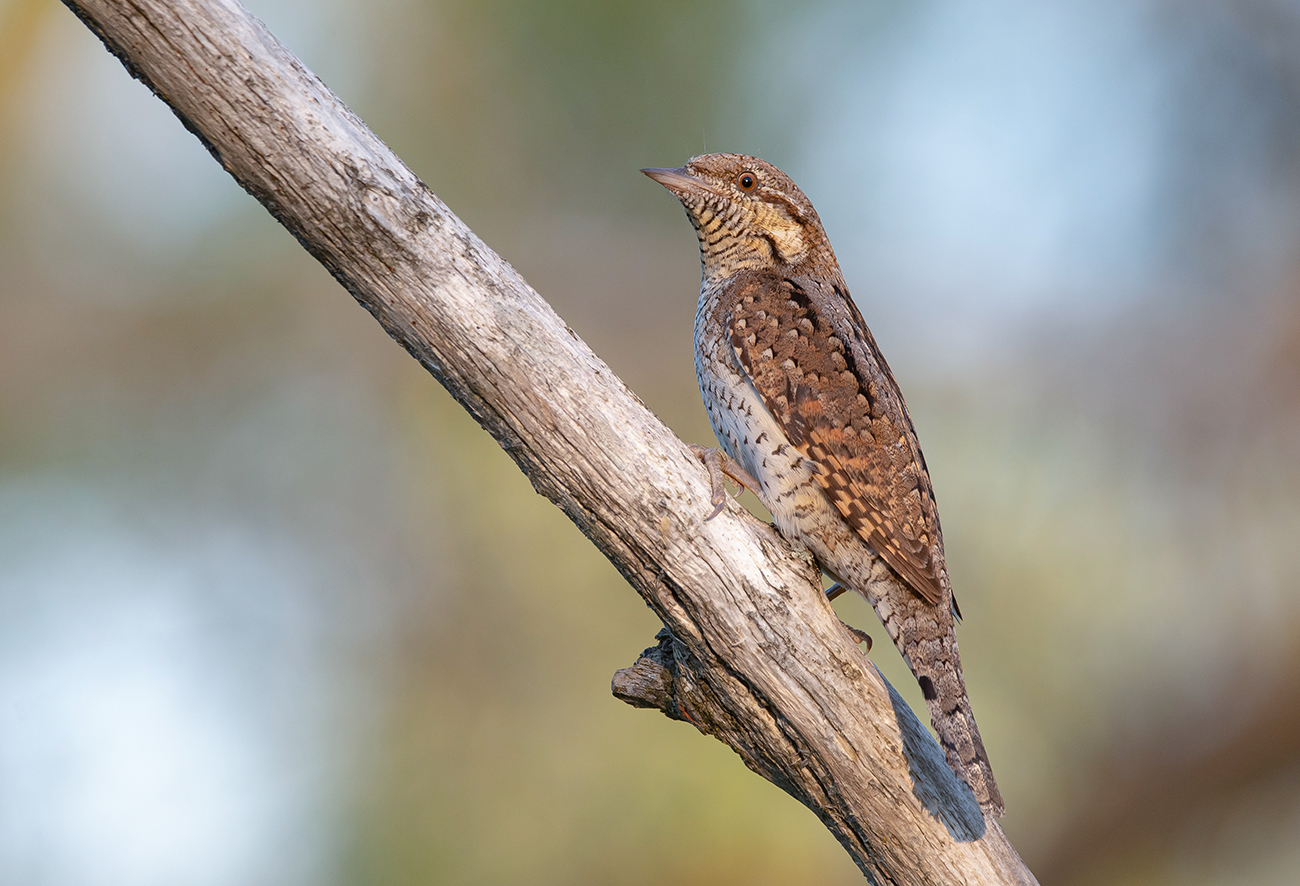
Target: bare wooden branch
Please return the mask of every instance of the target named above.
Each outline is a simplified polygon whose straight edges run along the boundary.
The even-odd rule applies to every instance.
[[[729,743],[749,766],[813,809],[875,883],[1035,883],[996,823],[984,819],[970,791],[952,775],[933,739],[845,633],[822,593],[810,560],[736,505],[708,523],[710,489],[699,462],[520,277],[452,214],[335,96],[234,0],[65,0],[130,71],[167,103],[232,176],[257,199],[458,399],[524,470],[537,490],[557,504],[618,568],[667,625],[656,646],[615,678],[615,694],[635,704],[655,707]]]

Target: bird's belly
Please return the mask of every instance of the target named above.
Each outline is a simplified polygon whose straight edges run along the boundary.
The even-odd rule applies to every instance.
[[[725,451],[760,482],[769,499],[794,485],[805,485],[812,482],[811,473],[802,454],[790,444],[779,424],[767,410],[753,388],[739,376],[729,377],[714,374],[711,378],[701,377],[701,391],[713,430]]]
[[[805,534],[809,518],[824,510],[834,510],[813,477],[810,462],[790,443],[780,425],[767,409],[755,389],[737,372],[732,372],[729,365],[719,366],[715,363],[702,370],[696,365],[702,396],[713,430],[724,450],[759,482],[764,492],[763,502],[784,534],[797,538]]]
[[[835,508],[813,476],[813,464],[791,444],[775,417],[770,413],[751,384],[726,360],[697,361],[696,368],[704,403],[714,432],[725,451],[759,482],[763,490],[762,500],[783,535],[807,545],[823,569],[837,579],[869,574],[873,555],[870,549]],[[849,581],[847,585],[866,594],[865,581]]]

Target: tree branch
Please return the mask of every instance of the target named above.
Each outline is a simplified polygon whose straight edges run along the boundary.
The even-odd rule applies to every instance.
[[[996,823],[984,820],[970,791],[952,775],[936,743],[846,634],[822,593],[811,560],[735,504],[708,524],[710,489],[700,463],[518,275],[453,215],[379,139],[234,0],[65,0],[127,68],[167,103],[229,173],[273,214],[399,342],[430,371],[518,463],[538,491],[556,503],[614,564],[666,624],[657,644],[614,680],[615,694],[633,704],[655,707],[727,742],[749,766],[814,810],[872,880],[883,883],[1035,883]]]

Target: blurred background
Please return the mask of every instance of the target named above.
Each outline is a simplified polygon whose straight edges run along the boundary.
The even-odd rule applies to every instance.
[[[507,0],[250,0],[247,5],[542,294],[684,440],[712,439],[693,379],[691,327],[699,276],[695,236],[674,199],[636,171],[719,149],[757,153],[788,171],[817,205],[859,305],[901,382],[933,472],[963,624],[959,633],[970,691],[1009,809],[1002,825],[1044,884],[1294,884],[1300,871],[1300,4],[1286,0],[894,2],[530,3]],[[862,877],[815,817],[692,728],[614,701],[608,681],[650,644],[659,625],[632,590],[475,424],[55,0],[0,0],[0,880],[14,885],[858,883]],[[927,720],[918,691],[891,647],[877,643],[873,659]],[[881,635],[866,604],[842,597],[841,616]]]

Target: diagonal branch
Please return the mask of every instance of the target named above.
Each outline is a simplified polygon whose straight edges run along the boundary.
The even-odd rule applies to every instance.
[[[822,593],[809,558],[735,505],[707,524],[710,492],[705,473],[687,448],[631,393],[509,265],[491,251],[348,109],[234,0],[65,0],[129,70],[167,103],[229,173],[270,211],[400,343],[434,375],[519,464],[538,491],[559,506],[614,564],[666,624],[657,645],[615,678],[615,694],[636,705],[657,707],[730,744],[749,766],[815,811],[872,881],[884,883],[1035,883],[995,822],[985,821],[968,789],[953,776],[932,738],[846,635]]]

